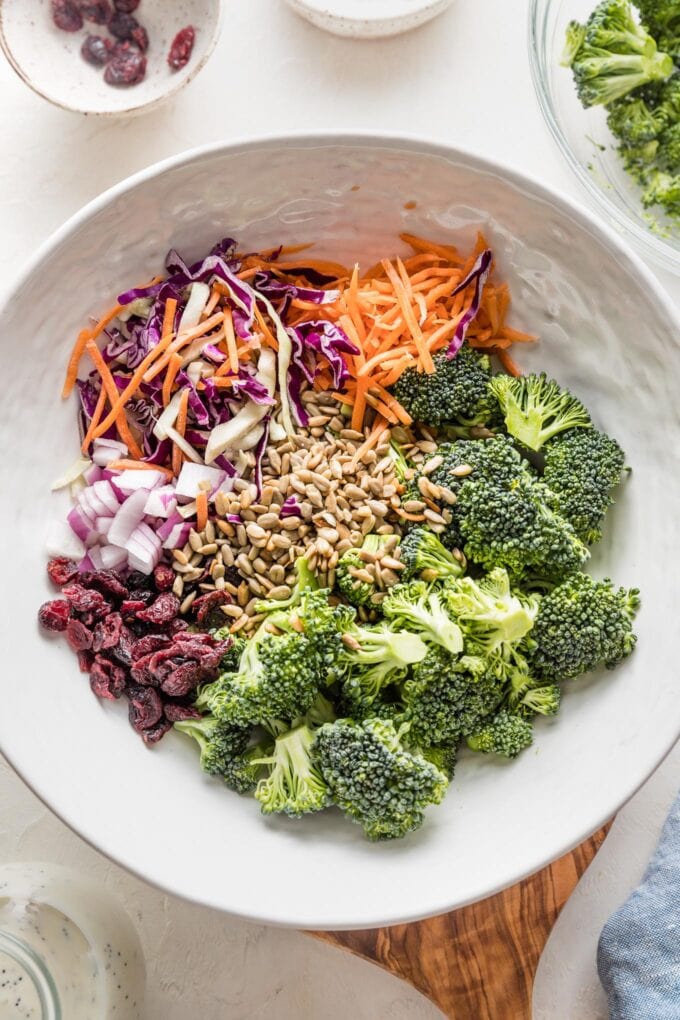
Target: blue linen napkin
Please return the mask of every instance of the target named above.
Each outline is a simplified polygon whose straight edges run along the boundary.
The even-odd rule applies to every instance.
[[[640,885],[606,923],[599,940],[597,963],[599,976],[608,997],[611,1020],[680,1020],[680,794],[666,822],[657,848]]]

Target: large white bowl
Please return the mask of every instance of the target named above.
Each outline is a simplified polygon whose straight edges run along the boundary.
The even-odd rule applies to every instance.
[[[310,928],[366,927],[435,914],[491,894],[557,858],[610,818],[663,758],[680,733],[675,617],[680,601],[680,574],[673,566],[680,517],[679,410],[676,381],[678,317],[655,279],[614,233],[576,205],[532,180],[466,153],[414,140],[360,136],[315,136],[244,142],[196,151],[151,168],[107,193],[69,221],[37,254],[0,311],[5,393],[0,409],[3,558],[0,645],[4,652],[0,745],[27,783],[80,835],[127,868],[176,894],[253,919]],[[397,234],[405,229],[465,246],[482,227],[513,290],[513,323],[540,333],[542,342],[523,353],[524,365],[544,368],[581,394],[601,425],[622,439],[632,469],[593,561],[593,570],[643,590],[638,650],[620,669],[568,685],[559,719],[538,723],[535,746],[512,765],[464,755],[444,806],[429,811],[424,829],[398,843],[372,844],[333,810],[300,822],[262,818],[255,800],[238,797],[199,772],[194,748],[173,733],[151,752],[129,728],[122,705],[97,701],[65,644],[37,632],[36,609],[49,596],[42,541],[46,523],[56,511],[49,483],[77,452],[74,407],[59,400],[62,372],[72,339],[89,315],[101,312],[124,286],[153,276],[170,246],[197,257],[227,233],[249,248],[316,240],[319,254],[368,263],[401,249]]]

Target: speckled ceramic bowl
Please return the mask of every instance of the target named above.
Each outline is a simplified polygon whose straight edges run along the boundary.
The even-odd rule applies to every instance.
[[[285,0],[295,11],[317,26],[334,34],[356,38],[377,38],[400,34],[424,24],[449,7],[454,0]]]
[[[13,68],[22,80],[37,93],[57,106],[79,113],[101,115],[132,115],[150,110],[177,93],[197,75],[212,53],[219,34],[223,0],[143,0],[134,15],[147,30],[150,41],[145,79],[133,87],[114,87],[105,83],[102,68],[93,67],[82,58],[80,49],[87,34],[106,34],[104,27],[86,22],[82,30],[71,33],[60,30],[53,24],[50,0],[0,0],[0,45]],[[168,49],[177,32],[188,24],[195,27],[196,39],[191,59],[183,69],[174,73],[167,64]]]
[[[372,927],[442,912],[489,895],[558,858],[611,818],[658,764],[680,734],[677,652],[673,638],[680,597],[680,572],[672,567],[680,516],[680,405],[677,398],[679,315],[654,276],[612,230],[576,203],[505,167],[442,145],[398,137],[320,135],[250,141],[197,150],[148,169],[112,189],[75,216],[38,251],[0,308],[4,377],[13,381],[0,405],[0,436],[11,437],[0,459],[0,529],[4,539],[0,593],[0,746],[29,785],[86,840],[145,879],[184,897],[257,920],[306,928]],[[300,820],[261,816],[256,800],[237,796],[199,770],[194,746],[172,732],[150,751],[128,725],[125,706],[95,698],[66,643],[39,632],[36,609],[55,593],[46,580],[44,536],[50,519],[65,512],[49,484],[78,454],[75,402],[59,400],[61,380],[73,339],[91,315],[99,316],[121,290],[162,270],[164,255],[173,245],[194,261],[223,236],[235,236],[245,250],[312,241],[315,255],[367,266],[406,249],[398,235],[405,230],[467,248],[482,228],[512,293],[512,324],[539,334],[540,342],[516,354],[525,368],[543,369],[582,396],[599,425],[619,438],[632,468],[591,561],[592,572],[643,590],[636,652],[619,667],[566,683],[562,708],[557,718],[537,720],[534,746],[512,764],[463,752],[446,801],[428,812],[423,828],[400,842],[373,845],[334,809]]]

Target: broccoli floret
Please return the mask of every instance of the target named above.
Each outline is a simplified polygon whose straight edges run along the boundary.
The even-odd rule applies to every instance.
[[[424,581],[413,581],[394,586],[387,594],[382,604],[383,614],[397,626],[409,630],[418,635],[426,642],[439,644],[454,654],[463,651],[463,640],[461,630],[448,613],[440,594]]]
[[[672,175],[677,175],[680,171],[680,121],[672,124],[663,131],[659,139],[657,157],[660,168]]]
[[[644,26],[654,38],[660,48],[676,57],[680,54],[680,3],[676,0],[636,0],[636,6],[640,13],[641,19]]]
[[[660,205],[669,216],[680,216],[680,174],[672,174],[655,169],[649,176],[647,186],[642,194],[642,202],[646,209],[655,205]]]
[[[265,622],[269,627],[290,635],[303,634],[307,640],[310,657],[310,665],[318,675],[320,685],[330,684],[337,678],[341,669],[341,657],[344,649],[342,638],[345,631],[352,626],[356,610],[346,605],[330,605],[328,589],[305,590],[292,608],[270,613]]]
[[[175,729],[193,738],[199,745],[201,768],[208,774],[222,778],[228,787],[238,793],[252,792],[256,785],[262,768],[255,760],[265,752],[266,745],[249,746],[251,726],[240,726],[218,720],[215,716],[208,715],[198,719],[187,719],[174,724]]]
[[[433,765],[451,781],[454,775],[457,760],[458,750],[455,744],[444,745],[445,746],[431,747],[427,748],[421,751],[422,756]]]
[[[361,555],[361,551],[378,555],[392,536],[371,533],[366,536],[360,549],[352,548],[343,553],[338,562],[336,573],[336,583],[340,591],[348,601],[357,606],[370,605],[372,598],[380,590],[376,581],[367,579],[367,564]],[[358,571],[360,576],[356,576]]]
[[[281,813],[297,818],[304,814],[321,810],[330,804],[327,788],[319,769],[312,761],[310,754],[315,735],[311,727],[303,723],[277,737],[270,755],[256,759],[255,764],[269,768],[269,774],[258,782],[255,794],[264,814]]]
[[[388,452],[394,464],[394,469],[397,480],[403,483],[408,482],[413,472],[413,466],[406,456],[400,444],[392,437]]]
[[[477,580],[467,577],[449,581],[444,588],[447,607],[463,631],[466,651],[481,654],[488,654],[501,644],[518,642],[531,630],[538,607],[537,599],[530,597],[521,598],[511,591],[510,580],[506,570],[498,567]]]
[[[636,639],[632,629],[632,624],[640,602],[638,589],[615,588],[609,579],[597,580],[586,574],[575,573],[542,598],[530,638],[530,661],[535,674],[547,681],[558,681],[576,677],[603,664],[608,668],[613,668],[633,651]]]
[[[516,378],[505,375],[496,375],[489,384],[499,402],[508,432],[520,443],[532,450],[538,451],[546,441],[565,430],[577,427],[592,427],[589,413],[582,403],[554,380],[548,380],[544,372]]]
[[[467,738],[467,745],[471,750],[484,753],[493,753],[511,759],[516,757],[526,748],[530,746],[533,740],[532,722],[519,716],[510,714],[506,711],[501,711],[481,730]]]
[[[335,804],[349,817],[362,826],[369,839],[375,840],[399,838],[421,826],[424,819],[424,810],[430,804],[440,804],[448,785],[447,776],[423,757],[405,749],[392,722],[369,718],[360,724],[348,719],[342,719],[318,729],[312,750],[312,755],[320,770]]]
[[[434,355],[434,372],[429,374],[413,368],[406,369],[395,383],[393,390],[394,396],[410,415],[415,420],[431,426],[438,426],[448,423],[478,424],[487,421],[494,412],[494,401],[489,399],[488,383],[491,369],[488,356],[479,354],[465,343],[454,357],[450,359],[445,352]]]
[[[655,159],[659,144],[657,140],[660,133],[664,128],[664,118],[659,116],[657,111],[640,98],[626,97],[612,105],[608,111],[607,123],[610,129],[619,141],[619,150],[628,169],[635,171],[647,168]]]
[[[305,634],[293,631],[279,635],[268,633],[266,620],[247,644],[237,672],[224,673],[211,685],[202,692],[201,700],[218,719],[240,725],[262,723],[271,718],[294,719],[304,714],[312,703],[323,680],[319,673],[314,647]]]
[[[409,678],[402,686],[404,717],[409,726],[407,740],[415,742],[416,746],[425,747],[455,742],[467,734],[475,731],[487,716],[498,708],[504,696],[504,678],[500,680],[489,671],[485,659],[478,656],[453,656],[440,646],[431,646],[426,658],[414,667]]]
[[[556,684],[531,686],[525,690],[522,696],[515,706],[513,712],[527,718],[531,718],[535,715],[552,716],[558,714],[561,698],[561,690]]]
[[[594,429],[576,429],[560,435],[546,444],[545,455],[544,481],[557,497],[560,514],[572,525],[577,535],[584,543],[591,544],[601,539],[602,523],[607,510],[613,502],[611,493],[621,480],[625,462],[625,455],[617,442],[602,432]]]
[[[528,574],[546,578],[558,579],[582,567],[589,555],[587,547],[577,536],[573,527],[556,512],[556,498],[546,485],[534,480],[527,472],[524,477],[506,487],[471,476],[460,489],[457,506],[459,527],[464,539],[463,549],[468,559],[489,570],[501,565],[516,579]]]
[[[599,104],[607,105],[649,82],[665,80],[674,70],[672,56],[658,50],[655,40],[635,19],[632,6],[627,0],[604,0],[593,10],[584,27],[573,21],[568,27],[563,64],[572,68],[578,96],[584,108]]]
[[[345,649],[343,659],[345,670],[344,692],[353,702],[370,706],[381,693],[385,686],[395,682],[404,676],[409,666],[419,662],[425,658],[428,648],[424,641],[417,635],[406,630],[393,630],[383,623],[374,627],[355,627],[344,635]]]
[[[458,557],[454,556],[428,528],[414,527],[407,534],[400,546],[401,560],[405,567],[403,576],[406,581],[417,577],[426,581],[442,580],[459,577],[465,572],[465,562],[462,553],[458,552]]]

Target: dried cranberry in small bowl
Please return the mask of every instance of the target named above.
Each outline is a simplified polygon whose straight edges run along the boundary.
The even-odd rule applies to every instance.
[[[93,692],[99,697],[111,700],[116,700],[124,693],[126,685],[126,671],[120,666],[99,655],[95,657],[90,673],[90,685]]]
[[[114,45],[112,41],[101,36],[92,35],[88,35],[83,42],[81,49],[81,55],[86,61],[94,66],[103,66],[108,62],[112,55]]]
[[[75,32],[80,30],[83,26],[83,18],[77,3],[73,0],[51,0],[51,6],[53,22],[59,29],[69,32]]]
[[[38,617],[40,623],[43,628],[50,631],[59,632],[65,631],[71,616],[71,604],[66,600],[52,600],[42,605],[39,611]]]
[[[155,689],[147,686],[131,685],[126,692],[129,702],[129,720],[134,729],[139,732],[154,726],[161,718],[163,714],[163,705],[160,697]]]
[[[104,569],[95,572],[90,575],[87,584],[81,581],[85,587],[97,589],[108,595],[123,599],[129,598],[130,594],[128,587],[124,584],[121,577],[116,571],[108,569]]]
[[[116,47],[113,57],[106,66],[103,79],[110,85],[117,86],[132,86],[142,81],[145,77],[147,64],[146,59],[140,51],[135,48],[131,48],[128,42]]]
[[[156,588],[160,592],[168,591],[172,589],[176,576],[172,567],[166,564],[159,564],[155,569],[153,573],[153,577]]]
[[[80,621],[75,619],[70,619],[66,627],[66,636],[69,644],[72,649],[77,652],[92,648],[93,636],[93,632]]]
[[[120,41],[124,41],[132,39],[132,33],[135,28],[139,27],[139,23],[135,17],[120,11],[116,11],[113,15],[108,26],[112,35]]]
[[[102,617],[110,613],[110,607],[101,592],[83,587],[80,583],[74,583],[63,587],[62,593],[69,602],[76,613],[91,613],[96,617]]]
[[[80,0],[79,5],[80,11],[84,19],[99,25],[107,25],[111,18],[113,13],[109,0]]]
[[[133,43],[139,48],[141,52],[146,52],[149,47],[149,39],[147,31],[142,25],[139,25],[132,30],[130,38]]]
[[[179,31],[172,42],[168,56],[168,64],[173,71],[178,71],[185,67],[191,58],[195,41],[195,29],[191,26],[187,26]]]
[[[47,570],[50,580],[56,585],[60,587],[71,582],[78,576],[78,564],[74,561],[64,557],[58,557],[50,560],[47,565]]]
[[[137,619],[138,613],[146,608],[147,602],[135,599],[128,599],[121,602],[120,611],[123,617],[127,621],[129,621]]]

